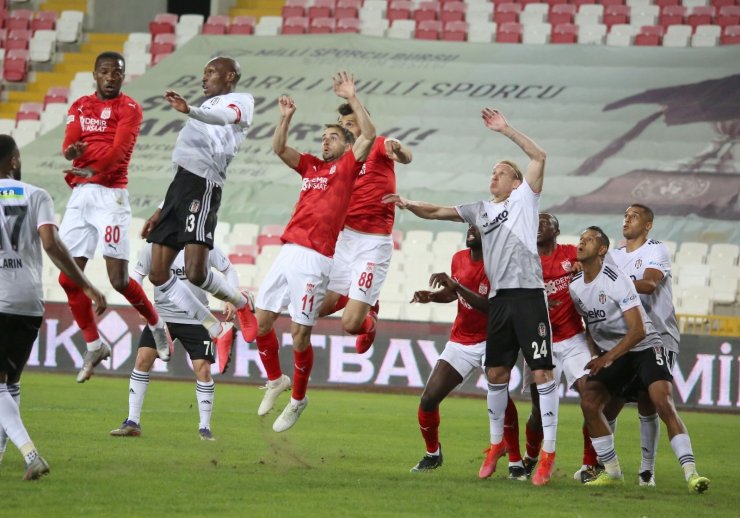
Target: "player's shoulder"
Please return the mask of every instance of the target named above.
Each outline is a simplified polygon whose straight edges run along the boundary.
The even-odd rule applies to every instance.
[[[230,101],[239,101],[245,103],[254,103],[254,98],[251,93],[243,92],[231,92],[222,96],[225,100]]]
[[[461,262],[465,261],[467,262],[471,262],[470,253],[469,249],[465,249],[457,251],[453,254],[452,259],[453,262]]]
[[[584,282],[583,281],[583,271],[580,271],[576,273],[570,278],[569,284],[572,285],[580,283]]]
[[[607,279],[611,280],[611,282],[616,282],[619,276],[619,270],[615,265],[611,265],[605,264],[602,271]]]
[[[119,105],[122,109],[127,110],[134,110],[139,113],[143,112],[141,105],[134,99],[127,95],[122,93],[119,100]]]
[[[663,245],[664,247],[664,245],[661,241],[654,239],[648,239],[646,243],[647,246],[652,247]]]
[[[36,185],[16,180],[5,181],[0,184],[0,200],[4,199],[30,202],[34,200],[51,202],[52,198],[46,190]]]

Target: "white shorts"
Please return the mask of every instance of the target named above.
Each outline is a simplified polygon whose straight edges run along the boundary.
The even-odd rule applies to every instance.
[[[284,244],[261,285],[255,304],[257,308],[275,313],[279,313],[287,307],[293,321],[304,326],[314,326],[325,295],[332,263],[331,259],[311,249],[293,244]]]
[[[101,255],[116,259],[129,260],[129,230],[131,223],[131,213],[128,190],[121,188],[110,188],[95,184],[82,184],[74,188],[59,229],[59,234],[62,241],[69,250],[72,257],[94,258],[96,247]]]
[[[328,290],[343,295],[349,295],[350,299],[357,300],[372,306],[377,302],[381,288],[386,278],[393,251],[392,236],[364,234],[346,228],[340,233],[336,247]]]
[[[567,384],[566,389],[572,388],[576,381],[582,377],[589,374],[591,372],[585,367],[591,359],[591,354],[586,341],[585,333],[581,332],[565,340],[558,342],[553,342],[553,362],[555,366],[553,373],[554,379],[560,382],[561,375],[565,374]],[[531,384],[535,382],[533,375],[526,362],[523,370],[522,391],[524,393],[529,391]]]
[[[465,379],[474,369],[483,367],[483,362],[485,358],[486,348],[486,342],[484,341],[477,344],[465,345],[456,342],[448,341],[439,359],[446,361]]]

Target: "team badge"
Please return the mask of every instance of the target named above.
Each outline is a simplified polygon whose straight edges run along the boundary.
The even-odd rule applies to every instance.
[[[314,291],[316,287],[313,283],[307,283],[306,286],[306,294],[313,294]]]
[[[367,262],[369,263],[366,263],[366,272],[373,273],[375,272],[376,268],[376,263],[371,262]]]
[[[111,115],[111,108],[109,107],[105,107],[101,113],[101,119],[109,119]]]
[[[599,294],[599,295],[598,299],[601,304],[605,304],[607,299],[607,297],[606,295],[602,290]]]
[[[567,259],[563,261],[562,260],[561,265],[562,269],[567,273],[570,273],[572,270],[572,263]]]
[[[194,200],[192,200],[192,201],[189,208],[189,212],[193,213],[197,213],[199,211],[200,207],[200,201],[196,199]]]
[[[547,329],[544,323],[542,322],[540,322],[538,326],[538,333],[542,338],[546,337],[547,333]]]
[[[481,282],[479,286],[478,292],[482,295],[486,295],[488,292],[488,287],[486,283],[482,282]]]
[[[635,268],[638,269],[641,267],[642,263],[642,259],[637,259],[637,261],[635,263]]]
[[[331,175],[335,174],[336,170],[336,164],[333,164],[329,171],[329,175]]]

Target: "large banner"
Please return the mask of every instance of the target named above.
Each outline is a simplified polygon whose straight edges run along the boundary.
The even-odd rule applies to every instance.
[[[587,225],[598,224],[614,237],[621,235],[621,215],[627,204],[637,201],[656,206],[658,217],[653,234],[660,239],[740,242],[739,214],[740,174],[737,146],[740,133],[740,55],[736,47],[675,49],[671,48],[537,45],[507,45],[397,40],[350,35],[288,37],[198,36],[124,89],[143,104],[144,119],[131,166],[130,185],[134,215],[147,218],[163,197],[172,175],[170,161],[173,145],[186,117],[170,109],[162,96],[165,89],[175,89],[197,106],[202,100],[201,82],[203,66],[213,55],[231,55],[240,61],[243,72],[239,90],[253,93],[256,103],[254,122],[242,151],[230,166],[219,217],[226,222],[287,223],[300,188],[299,178],[271,152],[271,138],[279,115],[275,104],[280,93],[294,96],[297,106],[288,143],[301,151],[318,153],[322,124],[336,120],[339,100],[331,90],[331,75],[342,68],[356,73],[360,98],[366,103],[380,133],[398,138],[411,147],[415,158],[409,166],[398,166],[398,190],[405,196],[449,205],[487,198],[490,172],[494,163],[507,157],[522,163],[527,159],[515,144],[483,127],[479,111],[486,106],[500,108],[512,124],[534,138],[548,153],[546,179],[540,208],[557,212],[563,233],[574,234]],[[25,178],[50,190],[60,213],[70,193],[60,173],[68,165],[61,156],[62,127],[36,140],[23,150]],[[425,222],[401,212],[399,228],[450,229],[451,223]]]
[[[340,319],[321,319],[314,329],[312,340],[315,357],[310,386],[332,386],[364,390],[421,391],[447,341],[450,325],[425,323],[382,321],[374,346],[365,355],[358,355],[354,350],[355,337],[343,334]],[[684,336],[674,375],[674,396],[677,406],[684,408],[696,408],[740,412],[740,339],[733,338]],[[70,383],[74,373],[81,368],[85,346],[83,337],[64,304],[47,303],[44,324],[28,364],[30,369],[70,372]],[[97,367],[95,372],[129,376],[134,364],[139,337],[143,325],[137,313],[131,308],[113,307],[98,323],[101,336],[112,345],[112,357]],[[255,344],[248,344],[239,336],[228,372],[218,376],[214,365],[212,372],[217,380],[258,384],[265,383],[266,376]],[[156,359],[153,376],[193,379],[192,368],[183,350],[178,350],[168,364]],[[292,376],[293,360],[289,318],[284,316],[278,320],[276,329],[281,345],[281,364],[284,372]],[[476,371],[457,389],[460,393],[483,396],[486,392],[486,383],[481,371]],[[521,362],[512,371],[510,390],[515,397],[521,392]],[[578,395],[565,389],[561,383],[561,395],[571,401]]]

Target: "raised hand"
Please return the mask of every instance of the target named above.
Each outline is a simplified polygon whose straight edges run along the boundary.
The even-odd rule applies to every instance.
[[[446,273],[442,272],[443,273],[435,273],[431,275],[429,283],[432,288],[436,289],[440,288],[453,289],[453,290],[457,287],[457,283]]]
[[[432,292],[425,290],[421,290],[415,292],[411,301],[411,303],[420,303],[425,304],[431,302]]]
[[[344,99],[348,99],[356,95],[355,80],[354,75],[343,71],[337,73],[337,75],[332,77],[334,93]]]
[[[296,109],[296,105],[294,100],[291,96],[281,95],[278,100],[278,105],[281,117],[285,117],[292,116]]]
[[[406,209],[408,205],[408,200],[403,198],[399,195],[394,193],[395,194],[387,194],[382,197],[381,202],[384,203],[393,203],[398,207],[402,209]]]
[[[95,305],[95,312],[97,316],[102,315],[107,308],[107,302],[105,297],[102,292],[101,292],[92,286],[88,288],[83,289],[84,294],[89,298],[90,298]]]
[[[87,148],[88,144],[81,141],[78,141],[71,144],[64,150],[63,155],[67,160],[73,160],[78,158],[82,156]]]
[[[172,90],[165,90],[164,97],[170,105],[172,107],[176,110],[182,113],[189,113],[189,108],[187,102],[180,94]]]
[[[384,143],[385,147],[385,151],[388,158],[397,161],[401,160],[398,154],[401,150],[401,145],[398,141],[390,139],[386,139]]]
[[[494,131],[500,132],[501,131],[508,127],[508,123],[505,118],[501,112],[495,109],[489,108],[484,108],[482,111],[482,118],[486,127]]]

